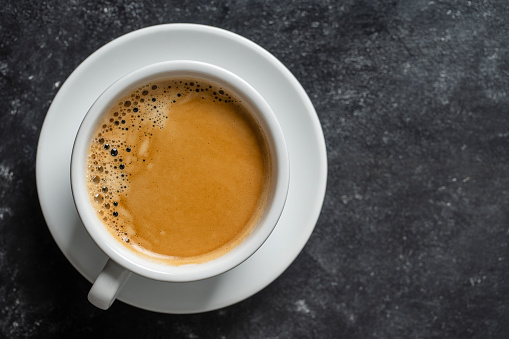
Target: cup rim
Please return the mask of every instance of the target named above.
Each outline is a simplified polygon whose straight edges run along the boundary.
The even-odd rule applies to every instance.
[[[290,174],[289,157],[285,139],[280,125],[274,113],[266,101],[251,85],[233,73],[218,66],[203,62],[187,60],[173,60],[152,64],[136,70],[119,79],[105,90],[92,105],[82,121],[74,142],[71,158],[71,188],[74,202],[83,225],[94,241],[107,256],[125,268],[144,277],[168,282],[183,282],[200,280],[212,277],[228,271],[245,261],[261,247],[274,229],[282,213],[288,193]],[[113,102],[142,83],[155,79],[179,75],[194,76],[207,79],[231,87],[250,103],[255,112],[259,112],[265,127],[271,150],[273,170],[273,180],[274,186],[272,200],[266,211],[263,222],[263,227],[259,227],[240,244],[220,257],[204,263],[183,265],[176,266],[146,259],[121,244],[106,228],[99,219],[90,202],[85,179],[86,159],[90,142],[93,134],[104,111]]]

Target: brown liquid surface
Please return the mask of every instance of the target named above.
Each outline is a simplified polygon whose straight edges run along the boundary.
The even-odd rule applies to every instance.
[[[90,198],[104,224],[125,245],[143,255],[175,265],[208,261],[220,256],[242,242],[256,224],[267,202],[271,179],[269,153],[261,130],[240,102],[222,89],[199,80],[187,79],[151,83],[141,87],[124,97],[106,113],[98,127],[89,149],[87,179]]]

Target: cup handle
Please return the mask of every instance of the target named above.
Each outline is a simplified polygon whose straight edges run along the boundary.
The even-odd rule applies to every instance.
[[[88,300],[95,306],[106,311],[111,306],[123,286],[131,276],[132,272],[122,267],[109,258],[101,272],[95,281],[88,295]]]

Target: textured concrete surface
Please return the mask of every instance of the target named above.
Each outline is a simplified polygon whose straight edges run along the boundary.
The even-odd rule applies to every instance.
[[[2,1],[0,8],[0,260],[0,337],[89,337],[93,335],[190,338],[509,338],[509,7],[506,1],[220,1],[66,1]],[[180,316],[151,313],[118,302],[106,313],[91,307],[85,297],[90,285],[66,260],[50,236],[40,209],[35,186],[35,160],[38,137],[47,109],[60,86],[78,64],[102,45],[127,32],[151,25],[172,22],[189,22],[207,24],[231,30],[258,43],[282,61],[304,86],[315,106],[324,130],[328,150],[329,176],[326,199],[315,232],[299,257],[279,279],[250,299],[225,309],[203,314]]]

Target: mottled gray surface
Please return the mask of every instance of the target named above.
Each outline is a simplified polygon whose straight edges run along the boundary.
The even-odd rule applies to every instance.
[[[0,337],[48,337],[135,334],[140,337],[215,338],[509,338],[509,95],[509,3],[502,1],[230,1],[226,2],[176,1],[155,3],[138,1],[1,1],[0,6],[0,239]],[[279,58],[301,82],[315,105],[325,133],[329,164],[329,179],[323,211],[310,241],[292,266],[273,284],[247,300],[222,310],[196,315],[179,316],[151,313],[118,302],[106,313],[91,307],[84,297],[91,285],[71,267],[54,243],[40,211],[35,186],[35,161],[37,140],[47,110],[60,85],[78,64],[102,45],[123,34],[142,27],[169,22],[188,22],[208,24],[234,31],[258,43]]]

